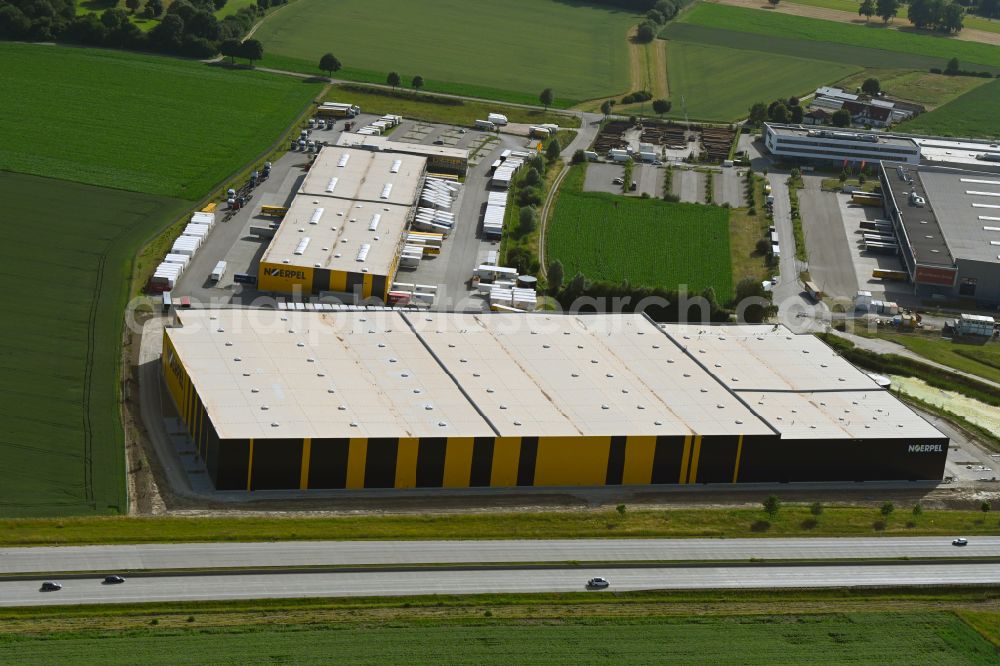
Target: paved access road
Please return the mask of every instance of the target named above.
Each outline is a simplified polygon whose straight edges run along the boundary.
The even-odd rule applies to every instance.
[[[530,570],[449,571],[338,573],[190,576],[133,578],[120,585],[103,585],[99,579],[65,580],[62,591],[40,593],[38,581],[0,582],[0,606],[278,598],[500,593],[566,592],[583,591],[588,578],[601,575],[611,580],[611,591],[662,589],[753,589],[979,584],[1000,584],[1000,564],[973,563],[941,565],[770,566],[624,569],[597,568]]]
[[[799,560],[985,557],[1000,557],[1000,537],[973,537],[966,547],[954,547],[950,537],[916,537],[908,538],[606,539],[430,541],[344,541],[172,544],[22,548],[0,548],[0,574],[47,574],[51,572],[231,568],[489,563],[598,562],[687,562],[700,561]]]

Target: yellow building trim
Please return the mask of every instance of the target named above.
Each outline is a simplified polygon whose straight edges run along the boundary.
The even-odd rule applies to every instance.
[[[364,487],[365,475],[365,467],[368,441],[364,438],[350,438],[347,467],[346,489],[358,489]]]
[[[534,485],[543,486],[559,486],[563,485],[586,486],[605,485],[610,447],[610,437],[572,437],[539,437],[534,477]]]
[[[298,266],[281,264],[261,263],[259,267],[258,288],[263,291],[272,291],[288,293],[293,293],[297,291],[307,294],[311,293],[313,278],[313,268],[306,266]]]
[[[688,468],[690,459],[692,436],[685,436],[678,483],[683,484],[688,483]]]
[[[248,467],[246,485],[246,490],[251,492],[252,488],[253,460],[254,448],[254,439],[249,439],[248,462]]]
[[[304,438],[303,441],[302,456],[299,486],[300,490],[304,490],[308,489],[309,472],[311,456],[311,438]]]
[[[656,436],[629,436],[626,442],[625,461],[622,481],[622,485],[646,485],[652,482],[652,471],[656,446]]]
[[[474,437],[454,437],[447,440],[445,461],[442,486],[452,488],[465,488],[470,486],[471,468],[474,446]]]
[[[373,280],[373,275],[369,273],[364,273],[362,280],[362,298],[367,298],[372,296]]]
[[[400,438],[398,442],[396,467],[395,472],[395,482],[394,486],[397,488],[412,488],[416,487],[416,472],[419,442],[419,438]]]
[[[336,292],[345,292],[347,288],[347,272],[336,270],[331,270],[329,280],[329,290]]]
[[[497,487],[515,486],[517,482],[517,475],[521,444],[521,437],[496,437],[494,446],[490,485]]]
[[[691,461],[691,469],[688,482],[692,484],[697,482],[697,476],[702,440],[702,435],[696,435],[694,441],[694,446]]]
[[[735,459],[734,471],[733,472],[732,483],[737,483],[741,459],[744,435],[739,435]]]

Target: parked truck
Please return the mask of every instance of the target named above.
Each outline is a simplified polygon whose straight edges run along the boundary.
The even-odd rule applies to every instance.
[[[496,131],[497,127],[495,123],[489,120],[476,119],[475,122],[475,128],[480,130],[487,131]]]
[[[506,116],[502,114],[496,113],[489,113],[487,120],[493,123],[498,126],[503,126],[508,124],[508,120]]]
[[[355,105],[349,103],[329,102],[323,102],[317,110],[317,115],[325,117],[342,117],[353,118],[361,113],[361,108]]]

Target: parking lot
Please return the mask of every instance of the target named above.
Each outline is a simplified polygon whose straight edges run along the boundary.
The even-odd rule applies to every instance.
[[[434,304],[434,309],[482,310],[486,302],[479,297],[470,298],[470,282],[474,268],[485,251],[499,248],[499,242],[481,239],[481,220],[487,198],[490,168],[503,149],[526,149],[528,140],[522,137],[474,130],[405,119],[387,136],[394,141],[442,145],[467,149],[470,153],[469,168],[452,212],[456,215],[455,227],[444,243],[438,256],[423,259],[416,269],[400,269],[395,281],[435,286],[438,296]],[[313,153],[289,151],[273,163],[270,177],[255,188],[247,205],[225,222],[226,204],[221,204],[217,213],[217,223],[191,261],[173,289],[174,297],[188,296],[195,302],[216,305],[247,305],[261,299],[272,300],[271,296],[257,291],[253,286],[234,283],[233,276],[238,273],[257,275],[259,262],[270,240],[251,234],[251,227],[265,227],[276,219],[261,214],[262,205],[287,206],[301,185]],[[343,130],[345,120],[340,120],[333,129],[312,131],[311,138],[334,146]],[[209,278],[214,267],[219,260],[227,261],[227,273],[218,283]],[[377,115],[363,114],[352,120],[356,127],[377,119]]]
[[[622,164],[607,162],[595,162],[588,165],[583,190],[589,192],[605,192],[619,195],[623,194],[621,183],[614,183],[615,179],[624,179],[624,168]],[[648,164],[636,163],[633,168],[633,178],[637,186],[636,191],[627,193],[633,196],[640,196],[644,193],[648,193],[652,197],[662,197],[664,172],[663,168]]]

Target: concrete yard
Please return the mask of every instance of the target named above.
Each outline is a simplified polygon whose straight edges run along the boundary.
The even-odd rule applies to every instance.
[[[584,191],[589,192],[604,192],[614,194],[623,194],[622,184],[614,184],[614,179],[619,178],[624,178],[624,166],[620,164],[610,163],[592,163],[587,166],[587,172],[583,187]]]
[[[681,202],[696,203],[705,203],[705,188],[706,174],[689,169],[675,168],[673,170],[673,182],[672,193],[679,195]]]

